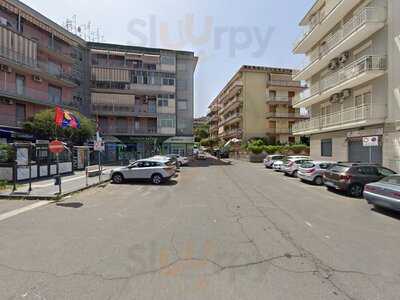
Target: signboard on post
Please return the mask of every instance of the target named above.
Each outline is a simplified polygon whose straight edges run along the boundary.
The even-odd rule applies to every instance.
[[[105,151],[105,146],[104,142],[100,140],[101,141],[96,141],[94,144],[94,151],[103,152]]]
[[[366,147],[375,147],[379,146],[379,137],[377,136],[372,136],[370,137],[364,137],[363,140],[363,146]]]
[[[64,150],[64,144],[61,142],[57,140],[55,140],[49,143],[49,151],[52,153],[58,154],[63,152]]]

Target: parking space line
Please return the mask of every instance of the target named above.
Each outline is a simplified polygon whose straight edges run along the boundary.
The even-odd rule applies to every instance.
[[[23,207],[0,215],[0,221],[2,221],[18,215],[31,210],[53,203],[49,201],[39,201],[35,203],[34,204]]]

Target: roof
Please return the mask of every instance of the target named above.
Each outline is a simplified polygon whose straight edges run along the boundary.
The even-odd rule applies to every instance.
[[[324,3],[324,0],[317,0],[313,5],[308,11],[299,24],[300,26],[304,26],[308,24],[308,20],[310,16],[314,15],[316,12],[320,10]]]

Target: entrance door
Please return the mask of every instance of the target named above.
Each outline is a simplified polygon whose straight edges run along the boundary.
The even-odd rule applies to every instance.
[[[360,140],[356,140],[352,141],[349,141],[348,146],[349,156],[348,154],[349,160],[349,162],[358,162],[369,163],[382,164],[383,160],[382,155],[382,145],[381,145],[374,147],[364,147],[362,141]]]

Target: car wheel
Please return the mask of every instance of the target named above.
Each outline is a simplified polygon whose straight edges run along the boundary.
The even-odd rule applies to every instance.
[[[163,179],[163,177],[159,174],[154,174],[151,179],[153,184],[158,185],[162,183]]]
[[[319,186],[323,185],[323,178],[319,176],[314,179],[314,184],[319,185]]]
[[[297,170],[292,173],[292,177],[297,178],[298,178],[298,171]]]
[[[122,174],[118,173],[114,174],[112,176],[112,182],[116,184],[120,184],[123,183],[124,179]]]
[[[353,197],[361,197],[363,193],[363,189],[362,185],[358,184],[354,184],[350,186],[348,190],[348,194]]]

